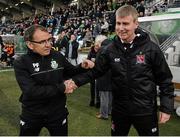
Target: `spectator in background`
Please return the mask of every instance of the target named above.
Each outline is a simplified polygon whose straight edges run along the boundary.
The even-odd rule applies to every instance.
[[[88,44],[87,45],[88,42],[91,43],[93,39],[92,30],[91,32],[90,28],[86,28],[85,35],[83,39],[83,43],[85,46],[85,48]]]
[[[156,6],[154,6],[152,12],[153,13],[158,13],[159,11],[158,7]]]
[[[58,39],[55,44],[55,49],[57,49],[57,50],[62,52],[64,56],[65,54],[65,48],[68,44],[69,42],[67,41],[69,41],[65,31],[63,31],[58,35]]]
[[[3,40],[1,36],[0,37],[0,58],[1,56],[2,58],[2,53],[4,46]],[[1,58],[0,59],[3,60]]]
[[[164,1],[163,4],[166,8],[168,5],[168,0],[162,0]]]
[[[152,11],[150,7],[147,9],[146,16],[151,16],[152,15]]]
[[[145,9],[144,4],[144,0],[141,0],[140,4],[137,8],[138,14],[139,12],[139,17],[141,17],[145,16]]]
[[[111,114],[112,101],[111,82],[111,72],[110,70],[101,77],[97,78],[96,83],[96,91],[100,92],[99,93],[100,99],[100,109],[99,114],[98,112],[96,116],[98,119],[102,119],[106,120],[108,119],[108,115]],[[103,51],[102,50],[101,48],[106,48],[106,46],[107,46],[111,43],[110,39],[109,41],[105,35],[98,35],[95,40],[95,42],[98,46],[99,44],[97,51],[98,49],[98,54],[100,54],[99,52]]]
[[[101,26],[98,19],[96,20],[94,20],[92,25],[92,29],[93,31],[92,32],[93,36],[93,40],[95,40],[96,36],[101,34],[101,30],[102,32],[101,27]]]
[[[76,66],[78,62],[77,63],[78,54],[78,50],[79,44],[76,40],[76,36],[73,34],[71,34],[70,39],[68,45],[66,45],[65,50],[65,55],[68,60],[72,65]]]
[[[102,23],[101,27],[102,33],[110,32],[109,31],[109,24],[106,19],[105,17],[104,20]]]
[[[100,101],[99,90],[97,88],[97,83],[96,85],[97,80],[91,80],[90,85],[90,91],[91,93],[90,104],[88,105],[92,106],[96,106],[96,108],[99,108],[100,106]],[[101,46],[101,42],[107,38],[106,36],[102,35],[97,35],[95,39],[95,42],[93,47],[92,45],[90,52],[89,51],[87,59],[92,61],[95,62],[96,56],[96,55],[98,51]]]
[[[14,47],[15,49],[14,43],[8,43],[6,48],[7,54],[7,66],[13,66],[14,56],[15,54],[14,49],[15,51]]]
[[[110,33],[114,32],[115,30],[115,12],[114,10],[111,14],[110,12],[109,19],[109,29]]]
[[[6,64],[7,62],[7,50],[3,42],[3,40],[1,36],[0,37],[0,43],[1,53],[1,57],[0,61]]]

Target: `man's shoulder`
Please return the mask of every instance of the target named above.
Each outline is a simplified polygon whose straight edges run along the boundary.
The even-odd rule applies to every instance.
[[[54,57],[62,58],[63,54],[59,51],[53,50],[52,48],[51,53],[50,55]]]
[[[22,54],[24,55],[17,56],[15,60],[14,61],[14,66],[15,68],[20,65],[24,64],[24,62],[27,62],[23,60],[27,60],[28,56],[27,54]]]
[[[108,40],[108,42],[106,44],[102,43],[102,46],[100,52],[101,50],[101,54],[106,54],[111,51],[112,51],[116,50],[114,48],[114,44],[113,40]],[[103,42],[105,42],[104,40]]]
[[[25,59],[23,58],[27,58],[28,55],[26,54],[21,54],[23,55],[16,56],[16,57],[15,61],[19,61]]]
[[[107,41],[105,45],[104,47],[103,45],[103,49],[107,51],[110,50],[116,50],[114,49],[115,47],[115,40],[113,39],[107,39]]]

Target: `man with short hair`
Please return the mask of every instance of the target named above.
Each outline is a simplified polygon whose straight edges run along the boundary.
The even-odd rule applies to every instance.
[[[24,38],[28,48],[27,54],[23,55],[15,60],[14,65],[15,75],[18,83],[22,92],[20,99],[20,101],[22,104],[22,112],[20,116],[20,136],[38,136],[42,128],[46,127],[52,136],[68,136],[68,118],[67,120],[68,111],[66,107],[66,93],[71,93],[74,88],[69,84],[73,82],[68,80],[64,81],[65,77],[68,78],[80,73],[85,72],[85,68],[87,69],[93,67],[93,62],[87,60],[80,65],[76,66],[76,67],[69,63],[63,55],[57,51],[52,50],[52,36],[47,32],[46,28],[39,25],[33,25],[26,29],[24,34]]]
[[[106,73],[110,69],[112,73],[111,79],[112,83],[112,92],[113,96],[112,109],[112,123],[111,132],[113,136],[127,136],[132,125],[134,126],[140,136],[159,136],[158,120],[157,113],[158,113],[157,100],[157,90],[156,86],[158,85],[160,90],[159,94],[160,98],[159,119],[159,123],[166,123],[170,118],[171,113],[173,112],[174,94],[174,87],[172,81],[172,75],[170,70],[167,64],[163,54],[158,45],[157,45],[151,41],[147,33],[142,30],[138,29],[138,15],[137,10],[133,7],[128,5],[124,5],[116,11],[116,35],[112,43],[108,44],[96,57],[95,67],[91,70],[86,73],[81,74],[72,78],[76,85],[80,86],[88,82],[93,79],[95,79]]]
[[[75,34],[71,34],[70,39],[68,43],[68,45],[66,45],[65,50],[65,55],[68,60],[72,65],[76,66],[78,64],[77,60],[78,56],[78,50],[79,44],[76,40],[76,38]]]

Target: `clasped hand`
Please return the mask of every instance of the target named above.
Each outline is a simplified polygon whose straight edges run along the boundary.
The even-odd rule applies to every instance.
[[[95,64],[93,64],[95,63],[90,60],[86,59],[82,61],[84,62],[81,63],[81,67],[85,69],[93,68]]]
[[[69,93],[73,93],[73,92],[77,87],[77,86],[73,80],[72,79],[64,81],[65,88],[65,92],[63,92],[68,94]]]
[[[69,93],[73,93],[73,92],[77,87],[77,86],[73,80],[71,79],[64,81],[65,88],[65,92],[64,93],[68,94]],[[87,59],[83,60],[83,62],[81,63],[81,67],[85,69],[93,68],[95,64],[93,64],[95,63]]]

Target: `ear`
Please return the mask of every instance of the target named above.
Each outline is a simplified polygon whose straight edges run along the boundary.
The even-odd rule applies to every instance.
[[[135,21],[136,27],[137,29],[139,25],[139,24],[138,20]]]
[[[29,49],[33,50],[34,47],[32,46],[34,46],[31,42],[27,41],[26,44]]]

